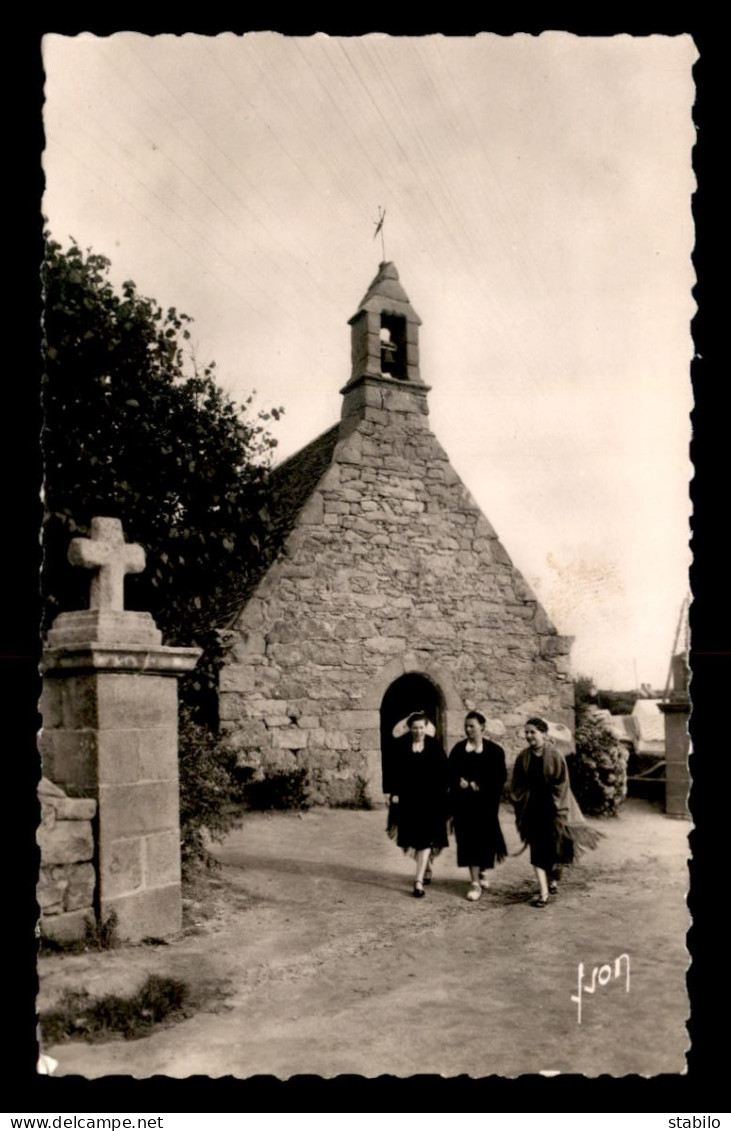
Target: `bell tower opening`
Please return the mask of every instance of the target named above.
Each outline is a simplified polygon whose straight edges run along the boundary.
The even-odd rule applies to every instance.
[[[380,340],[381,344],[381,373],[402,380],[407,380],[406,351],[406,318],[400,315],[381,313],[381,319]]]

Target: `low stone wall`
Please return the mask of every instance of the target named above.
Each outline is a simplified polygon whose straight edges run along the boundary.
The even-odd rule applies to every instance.
[[[84,938],[86,921],[94,922],[95,914],[93,903],[96,880],[94,860],[95,851],[92,821],[96,814],[97,802],[90,798],[72,798],[47,778],[43,778],[39,786],[41,821],[36,837],[42,853],[37,897],[41,912],[42,935],[63,942]]]

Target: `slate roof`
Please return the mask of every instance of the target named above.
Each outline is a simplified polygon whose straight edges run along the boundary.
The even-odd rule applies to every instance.
[[[231,627],[242,609],[275,560],[279,557],[301,511],[323,475],[332,462],[335,447],[339,439],[340,427],[338,423],[272,470],[269,477],[267,507],[270,529],[256,569],[249,570],[241,585],[231,592],[227,602],[228,612],[224,619],[225,626]]]
[[[286,539],[293,529],[299,514],[320,480],[332,462],[335,448],[339,438],[340,424],[336,425],[316,438],[272,471],[270,479],[270,501],[272,525],[272,542],[278,553],[282,548]]]

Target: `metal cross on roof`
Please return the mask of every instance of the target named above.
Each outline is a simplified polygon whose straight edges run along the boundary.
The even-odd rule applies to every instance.
[[[124,578],[127,573],[141,573],[145,567],[145,551],[141,545],[125,543],[121,521],[115,518],[93,517],[91,524],[91,538],[74,538],[69,545],[68,560],[74,565],[96,571],[91,581],[89,608],[94,609],[120,611],[124,609]]]
[[[385,251],[385,245],[383,228],[386,212],[386,210],[379,205],[378,208],[378,219],[374,223],[375,227],[374,240],[380,232],[382,247],[382,259],[385,263],[386,258]]]

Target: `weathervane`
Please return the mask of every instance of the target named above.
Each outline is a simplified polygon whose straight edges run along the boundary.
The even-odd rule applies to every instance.
[[[382,251],[382,256],[384,263],[386,259],[385,252],[385,246],[383,228],[386,212],[386,210],[379,205],[378,208],[378,219],[374,223],[375,225],[374,240],[380,232],[381,237]]]

